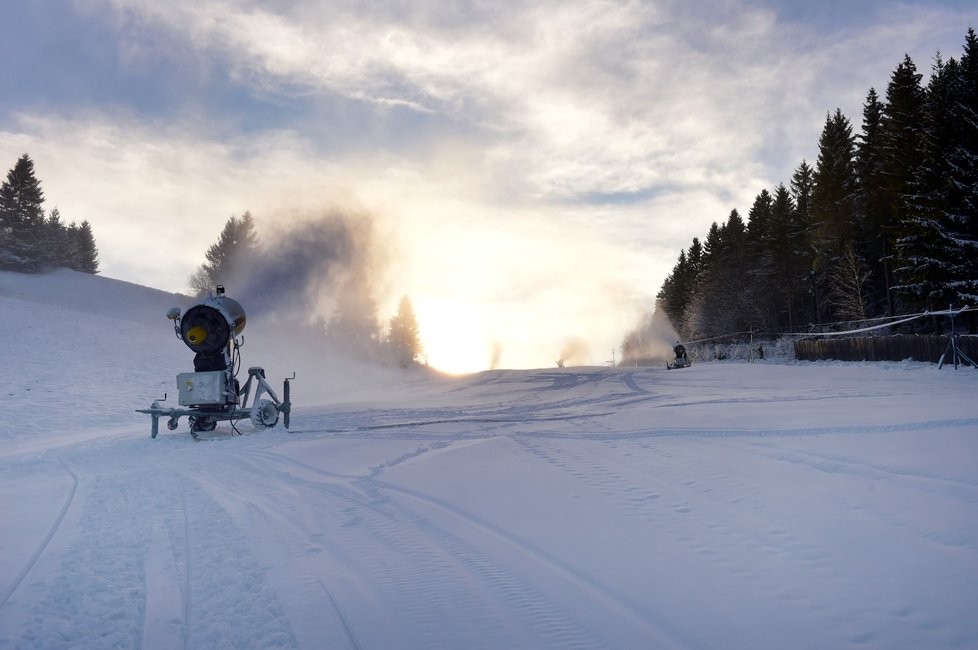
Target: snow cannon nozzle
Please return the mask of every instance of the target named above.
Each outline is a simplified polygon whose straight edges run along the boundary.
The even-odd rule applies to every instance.
[[[179,321],[179,329],[180,337],[193,352],[200,354],[212,354],[220,352],[232,343],[234,337],[242,332],[246,323],[246,316],[241,304],[221,293],[216,296],[211,296],[199,303],[188,308]]]

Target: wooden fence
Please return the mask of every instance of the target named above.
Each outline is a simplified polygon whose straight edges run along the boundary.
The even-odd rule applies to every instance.
[[[948,348],[949,336],[943,335],[891,335],[868,337],[833,337],[802,339],[795,342],[794,346],[796,359],[813,361],[831,359],[849,361],[899,361],[907,359],[937,363]],[[967,357],[978,362],[978,336],[958,336],[957,346]],[[945,360],[945,364],[954,363],[949,353]]]

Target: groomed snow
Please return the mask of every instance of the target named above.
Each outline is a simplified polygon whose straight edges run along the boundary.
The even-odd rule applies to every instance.
[[[266,365],[274,385],[295,366],[293,428],[254,432],[245,421],[238,437],[223,423],[208,441],[193,442],[185,426],[149,439],[149,417],[133,412],[174,389],[174,375],[192,368],[191,354],[174,336],[163,314],[179,297],[102,278],[59,272],[44,276],[0,275],[0,400],[0,648],[978,648],[978,372],[915,364],[710,363],[683,369],[580,368],[492,371],[458,379],[365,366],[309,350],[288,334],[288,324],[248,323],[243,365]]]

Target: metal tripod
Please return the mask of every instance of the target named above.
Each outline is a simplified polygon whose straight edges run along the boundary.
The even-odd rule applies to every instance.
[[[956,370],[960,363],[966,362],[973,367],[978,368],[974,361],[961,351],[957,344],[957,335],[954,324],[954,314],[953,307],[949,306],[949,315],[951,326],[951,332],[949,341],[946,349],[939,359],[939,370],[943,367],[945,360],[950,352],[952,362]]]

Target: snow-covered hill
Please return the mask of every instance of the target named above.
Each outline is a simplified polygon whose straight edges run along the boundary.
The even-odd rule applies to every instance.
[[[244,365],[267,365],[271,379],[298,370],[292,429],[231,436],[224,424],[210,441],[193,443],[185,428],[149,439],[149,418],[133,412],[169,390],[192,360],[162,314],[184,298],[101,278],[61,272],[45,276],[0,275],[0,399],[0,648],[843,648],[978,647],[978,372],[914,364],[704,364],[685,369],[576,368],[489,372],[453,379],[374,368],[315,351],[282,323],[248,322]]]

